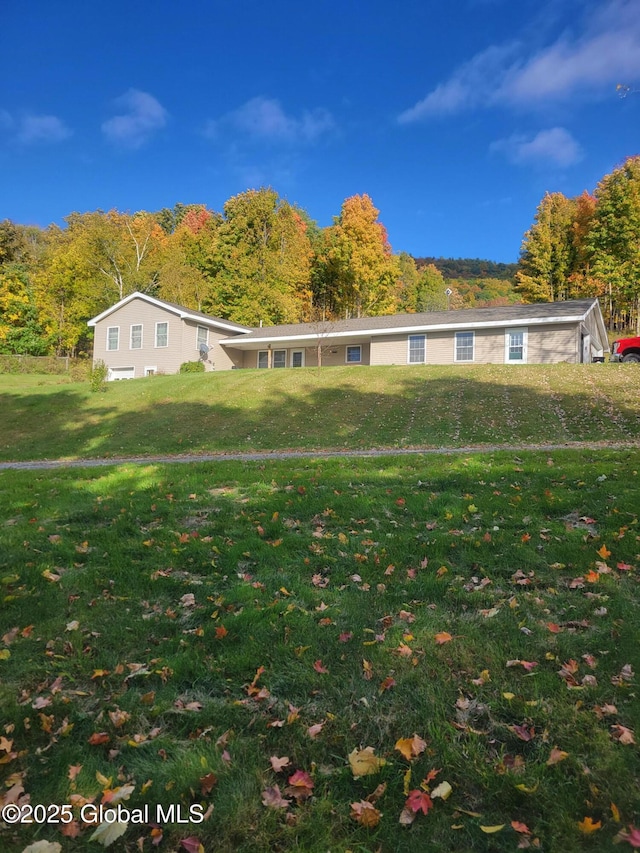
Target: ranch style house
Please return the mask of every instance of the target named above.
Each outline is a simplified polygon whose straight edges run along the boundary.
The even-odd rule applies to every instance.
[[[587,299],[510,306],[356,318],[252,328],[159,299],[136,291],[89,321],[88,325],[94,328],[94,363],[101,360],[107,365],[109,380],[138,378],[160,373],[177,373],[184,362],[201,360],[206,370],[223,370],[241,368],[299,368],[307,366],[444,364],[465,363],[523,364],[567,362],[571,363],[590,362],[609,351],[606,329],[597,299]]]

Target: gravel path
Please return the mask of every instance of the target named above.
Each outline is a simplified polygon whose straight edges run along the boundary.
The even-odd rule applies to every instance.
[[[91,468],[130,464],[140,465],[159,464],[174,464],[235,461],[262,461],[296,459],[366,458],[417,455],[462,455],[499,452],[519,452],[534,451],[547,452],[565,450],[621,450],[640,449],[640,441],[615,442],[570,442],[558,444],[480,445],[457,447],[394,448],[378,448],[355,450],[330,450],[243,452],[231,453],[157,455],[98,458],[19,461],[0,462],[0,470],[41,470],[75,468]]]

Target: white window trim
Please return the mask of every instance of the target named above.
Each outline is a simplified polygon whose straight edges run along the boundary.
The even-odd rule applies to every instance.
[[[282,365],[283,369],[287,367],[287,349],[275,349],[272,351],[271,366],[273,368],[275,368],[275,357],[276,353],[284,353],[284,365]],[[282,369],[281,367],[276,369]]]
[[[106,341],[106,352],[114,352],[119,350],[120,326],[107,326]],[[117,330],[116,346],[112,349],[109,345],[110,341],[110,333],[113,329]]]
[[[143,348],[143,324],[139,323],[130,325],[130,333],[129,346],[130,350],[137,350]],[[136,326],[140,328],[140,347],[133,347],[133,330]]]
[[[356,364],[362,364],[362,344],[356,345],[345,345],[345,364],[351,365]],[[357,348],[358,348],[360,353],[359,357],[357,361],[351,360],[348,359],[348,353],[349,349]]]
[[[148,376],[157,374],[157,367],[155,366],[145,366],[143,375],[146,377]]]
[[[291,351],[290,356],[290,366],[293,367],[293,356],[297,353],[301,353],[301,361],[300,368],[305,366],[305,349],[296,349]]]
[[[505,347],[504,362],[507,364],[526,364],[528,359],[528,327],[514,327],[505,330]],[[516,333],[523,333],[523,359],[509,359],[510,343],[510,335]]]
[[[454,334],[454,363],[471,363],[475,361],[475,332],[470,330],[462,330]],[[472,355],[471,359],[459,359],[457,355],[458,351],[458,347],[457,343],[459,335],[471,335],[472,341],[471,347],[472,349]]]
[[[196,346],[203,342],[208,346],[209,342],[209,329],[201,325],[197,325],[196,330]],[[202,329],[205,333],[205,337],[204,341],[199,341],[199,333]]]
[[[425,364],[427,357],[427,338],[426,334],[412,334],[408,335],[407,340],[407,365],[420,364]],[[411,361],[411,338],[421,338],[424,342],[424,357],[422,361]]]
[[[168,321],[157,321],[155,324],[155,348],[167,348],[169,345],[169,325]],[[167,343],[163,345],[158,344],[158,325],[166,325],[167,329],[167,333],[166,337],[167,339]]]
[[[269,354],[268,350],[259,350],[257,353],[256,367],[259,369],[264,369],[269,367]],[[267,363],[265,367],[261,367],[260,362],[260,356],[261,354],[265,355],[266,353],[267,359]]]

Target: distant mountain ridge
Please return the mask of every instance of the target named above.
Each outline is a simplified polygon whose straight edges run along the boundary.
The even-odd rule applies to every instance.
[[[415,261],[418,268],[432,264],[440,271],[445,279],[461,279],[468,280],[489,278],[503,280],[512,280],[518,267],[517,263],[499,263],[483,259],[471,258],[415,257]]]

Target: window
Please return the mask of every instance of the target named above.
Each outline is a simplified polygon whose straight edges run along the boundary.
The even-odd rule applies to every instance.
[[[505,363],[526,363],[527,359],[527,329],[511,329],[506,331],[505,336]]]
[[[455,336],[455,362],[474,361],[474,332],[457,332]]]
[[[268,351],[258,351],[258,360],[257,364],[258,368],[268,368],[269,364]]]
[[[291,355],[291,366],[295,368],[296,367],[304,367],[304,351],[300,351],[293,351]]]
[[[361,358],[361,346],[359,345],[346,346],[346,363],[360,363],[362,359]]]
[[[107,332],[107,351],[113,351],[118,350],[119,346],[119,327],[108,327]]]
[[[272,366],[275,368],[282,368],[286,367],[286,350],[274,350],[272,356]]]
[[[157,322],[156,325],[156,334],[155,347],[168,347],[168,322]]]
[[[142,334],[143,328],[142,324],[131,325],[130,332],[130,349],[142,349]]]
[[[154,366],[150,366],[152,367],[145,367],[144,370],[144,376],[152,376],[156,374],[157,370],[158,369]]]
[[[409,335],[408,342],[408,364],[422,364],[426,362],[426,335]]]
[[[207,328],[202,326],[197,325],[197,346],[199,350],[201,344],[208,345],[208,335],[209,333]]]

